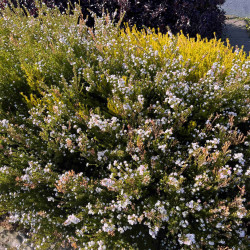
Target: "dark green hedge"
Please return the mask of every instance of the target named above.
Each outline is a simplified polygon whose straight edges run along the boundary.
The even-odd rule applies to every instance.
[[[117,10],[116,21],[120,19],[122,13],[126,11],[123,21],[128,22],[131,26],[136,25],[138,29],[145,26],[157,29],[159,28],[162,33],[168,32],[167,25],[173,33],[179,32],[180,30],[194,38],[199,33],[202,37],[213,38],[215,32],[217,36],[221,36],[225,18],[224,13],[220,7],[226,0],[145,0],[87,0],[89,1],[83,0],[45,0],[36,2],[42,2],[51,7],[58,6],[62,12],[65,11],[70,3],[72,10],[74,4],[81,2],[83,17],[90,16],[89,10],[101,16],[103,10],[107,11],[112,14]],[[18,2],[24,7],[25,6],[32,15],[37,15],[37,9],[35,6],[34,0],[12,0],[11,2],[16,6]],[[93,26],[93,18],[89,17],[88,25]]]

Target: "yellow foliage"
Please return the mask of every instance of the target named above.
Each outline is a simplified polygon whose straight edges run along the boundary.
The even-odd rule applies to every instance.
[[[223,71],[226,74],[231,68],[234,62],[238,61],[243,63],[246,59],[247,55],[242,49],[237,52],[233,52],[233,49],[230,45],[228,39],[226,47],[224,42],[215,38],[208,41],[207,39],[202,39],[198,34],[196,38],[190,38],[181,33],[175,36],[167,34],[157,33],[153,30],[148,29],[147,31],[138,31],[134,26],[131,30],[128,26],[125,30],[121,31],[121,37],[126,38],[129,44],[128,43],[127,49],[132,46],[138,46],[137,56],[139,56],[145,52],[147,53],[149,48],[158,52],[159,60],[164,57],[172,60],[174,58],[178,56],[182,56],[183,60],[183,66],[185,66],[186,62],[190,62],[191,65],[195,65],[195,73],[198,78],[203,78],[206,73],[208,68],[211,68],[214,62],[220,62],[220,64],[224,66]],[[178,55],[177,55],[171,51],[172,48],[171,43],[173,46],[178,48]],[[249,53],[248,59],[250,59],[250,55]]]
[[[22,69],[25,73],[28,85],[29,85],[32,90],[38,90],[41,85],[43,84],[44,80],[44,78],[38,69],[34,66],[29,65],[25,63],[22,63],[21,66]]]
[[[36,97],[35,95],[31,94],[30,95],[29,97],[28,97],[22,93],[20,94],[24,97],[27,104],[29,108],[34,107],[42,103],[42,100]]]

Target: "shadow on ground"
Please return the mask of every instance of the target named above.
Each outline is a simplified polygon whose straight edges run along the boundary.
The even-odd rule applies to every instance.
[[[230,19],[227,19],[225,23],[224,35],[224,39],[223,40],[229,39],[231,45],[235,48],[244,46],[244,51],[248,54],[250,51],[250,33],[248,33],[246,29],[246,25],[245,21],[240,19],[234,18]]]

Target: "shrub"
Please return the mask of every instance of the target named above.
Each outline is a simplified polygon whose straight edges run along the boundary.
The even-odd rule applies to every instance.
[[[238,248],[243,249],[247,247],[246,228],[247,219],[246,182],[249,175],[249,94],[250,58],[240,49],[232,53],[232,48],[214,39],[207,41],[200,38],[192,39],[180,34],[176,36],[156,34],[154,30],[139,31],[135,28],[120,30],[118,25],[113,25],[108,16],[96,17],[94,31],[86,26],[82,19],[78,25],[79,8],[70,15],[61,15],[57,8],[49,10],[44,7],[38,18],[23,15],[21,9],[5,10],[0,20],[0,105],[0,213],[9,213],[10,220],[30,230],[33,242],[37,249],[48,249],[53,243],[57,249],[64,244],[79,249],[197,249]]]
[[[249,32],[250,30],[250,18],[245,18],[246,24],[247,22],[246,27]]]
[[[116,21],[120,20],[121,15],[125,10],[124,22],[129,23],[130,26],[136,25],[139,30],[144,26],[152,28],[159,29],[163,33],[167,33],[167,25],[174,34],[181,30],[192,37],[196,37],[196,34],[200,34],[202,37],[213,38],[215,32],[217,36],[221,36],[225,18],[224,11],[218,7],[226,1],[224,0],[163,0],[146,0],[142,1],[126,0],[70,0],[43,0],[42,2],[46,3],[49,7],[58,6],[62,12],[66,10],[69,4],[73,5],[80,2],[84,18],[89,17],[88,26],[94,26],[94,20],[91,16],[89,10],[101,16],[103,9],[113,14],[117,9],[118,12],[115,19]],[[17,2],[26,7],[33,15],[38,11],[35,7],[34,0],[29,0],[23,1],[11,0],[17,7]]]

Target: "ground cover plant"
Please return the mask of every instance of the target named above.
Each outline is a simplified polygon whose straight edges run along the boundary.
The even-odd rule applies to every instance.
[[[58,6],[61,12],[65,11],[68,7],[72,8],[75,3],[80,3],[82,8],[82,13],[85,19],[89,15],[89,19],[86,25],[93,26],[94,24],[94,20],[90,15],[91,11],[101,17],[103,9],[114,15],[114,19],[117,23],[123,15],[123,21],[127,23],[131,26],[136,25],[139,30],[145,26],[152,28],[159,29],[162,33],[166,33],[170,28],[173,34],[182,30],[186,35],[188,34],[192,37],[196,37],[196,34],[200,34],[202,37],[213,38],[216,33],[217,37],[222,35],[222,32],[225,19],[225,13],[220,7],[226,0],[144,0],[87,0],[89,1],[83,0],[44,0],[40,1],[30,0],[10,0],[16,7],[18,2],[26,11],[35,16],[37,15],[37,8],[35,2],[43,3],[52,8]],[[9,1],[7,0],[2,0],[2,7]]]
[[[135,28],[120,29],[119,24],[114,25],[108,15],[95,18],[95,29],[88,28],[82,19],[78,22],[80,7],[69,15],[63,15],[57,8],[50,10],[43,6],[36,17],[24,15],[22,9],[4,10],[0,20],[0,214],[9,214],[10,221],[30,230],[35,249],[47,249],[53,244],[57,248],[69,245],[76,249],[216,249],[222,248],[247,249],[247,218],[246,183],[249,176],[249,156],[250,58],[241,49],[233,52],[232,48],[215,39],[209,40],[191,39],[181,34],[176,35],[156,33],[149,29],[140,32]]]

